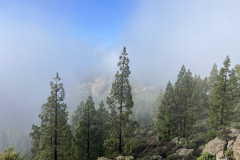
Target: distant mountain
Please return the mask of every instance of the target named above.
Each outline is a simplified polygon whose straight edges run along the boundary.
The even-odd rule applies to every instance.
[[[110,92],[111,86],[114,79],[107,76],[99,76],[88,82],[77,85],[74,88],[68,95],[67,101],[69,110],[70,110],[70,116],[76,108],[78,104],[79,105],[81,101],[85,101],[90,94],[92,96],[95,103],[96,108],[97,108],[99,103],[103,100],[105,104],[106,99]],[[132,91],[134,104],[134,108],[133,109],[135,118],[140,119],[146,119],[146,117],[149,117],[155,113],[156,109],[156,100],[160,92],[160,88],[155,86],[150,86],[143,83],[138,82],[134,81],[133,82],[131,81],[130,83],[132,87]]]

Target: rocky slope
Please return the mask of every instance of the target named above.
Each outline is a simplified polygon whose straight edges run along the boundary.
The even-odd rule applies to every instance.
[[[195,159],[202,160],[214,159],[217,160],[240,160],[240,129],[223,129],[218,132],[215,138],[204,145],[199,144],[197,145],[192,145],[184,139],[179,137],[173,138],[171,141],[162,143],[157,135],[156,130],[153,129],[149,130],[140,130],[137,135],[139,139],[145,139],[145,145],[143,145],[139,151],[139,154],[134,156],[136,160],[197,160]]]

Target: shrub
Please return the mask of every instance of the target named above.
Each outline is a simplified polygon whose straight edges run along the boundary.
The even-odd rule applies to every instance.
[[[186,138],[181,138],[180,140],[180,144],[183,145],[187,143],[187,142]]]
[[[215,160],[216,159],[215,156],[212,155],[206,152],[204,152],[201,156],[196,159],[199,160]]]
[[[129,140],[125,145],[123,149],[124,149],[124,153],[127,155],[137,156],[140,153],[146,148],[146,145],[147,141],[146,140],[142,138],[140,139],[133,138]]]
[[[206,140],[207,142],[214,139],[216,137],[217,133],[217,132],[213,130],[209,130],[208,132],[207,130],[206,136]]]
[[[230,149],[229,149],[225,151],[224,154],[229,160],[234,160],[233,151]]]

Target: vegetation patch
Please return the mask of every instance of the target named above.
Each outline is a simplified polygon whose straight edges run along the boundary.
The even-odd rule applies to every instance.
[[[201,156],[196,159],[198,160],[216,160],[216,157],[206,152],[204,152]]]

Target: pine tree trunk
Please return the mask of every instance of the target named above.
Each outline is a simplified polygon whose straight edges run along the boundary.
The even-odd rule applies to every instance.
[[[121,94],[120,109],[120,116],[119,131],[119,154],[122,155],[122,109],[123,107],[122,105],[123,101],[122,103],[123,97],[123,86],[124,88],[123,79],[123,73],[122,71],[121,82]],[[124,67],[124,61],[123,63],[123,69]]]
[[[100,123],[100,147],[99,145],[100,149],[100,157],[102,157],[102,154],[103,150],[102,152],[103,148],[103,142],[102,144],[103,140],[103,125],[104,124]],[[102,113],[103,112],[99,112],[101,113],[101,122],[103,122]]]
[[[88,112],[88,122],[87,126],[88,124],[87,128],[88,126],[87,140],[87,159],[90,160],[90,125],[89,118],[90,120],[89,114],[89,110]]]
[[[121,131],[122,127],[122,101],[121,99],[120,110],[120,117],[119,130],[119,153],[121,156],[122,152],[122,129]]]
[[[57,118],[58,118],[57,111],[57,101],[56,99],[55,110],[55,121],[54,136],[54,160],[57,160],[57,137],[58,139],[57,132],[57,127],[58,123]],[[57,94],[56,92],[56,96],[57,98]]]
[[[224,101],[223,105],[221,107],[221,126],[225,125],[224,124],[224,121],[223,123],[224,120],[223,121],[224,118],[224,113],[225,101]],[[226,93],[226,84],[227,86],[226,82],[227,84],[226,80],[227,82],[227,78],[225,75],[224,80],[224,88],[223,93],[224,91],[224,97],[223,97],[225,100]]]

